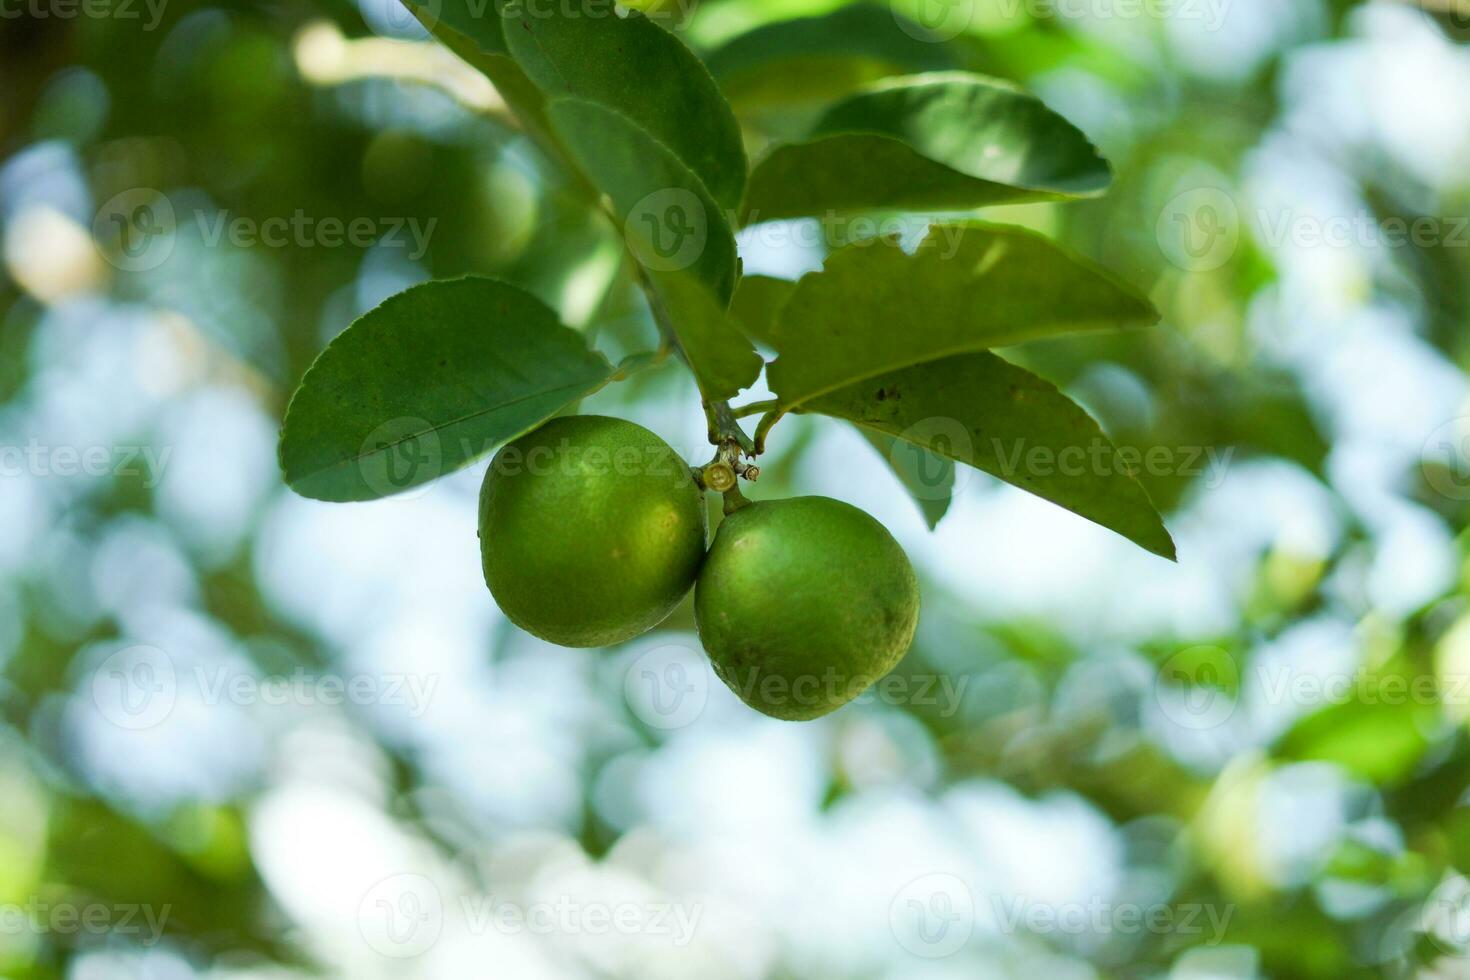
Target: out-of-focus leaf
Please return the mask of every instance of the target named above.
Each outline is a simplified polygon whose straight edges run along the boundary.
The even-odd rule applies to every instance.
[[[1302,901],[1294,896],[1292,901],[1286,902],[1270,896],[1258,896],[1255,901],[1230,900],[1227,894],[1218,897],[1205,908],[1199,918],[1213,914],[1217,920],[1229,915],[1228,935],[1215,940],[1254,948],[1259,956],[1261,975],[1343,980],[1384,976],[1376,970],[1362,968],[1342,942],[1337,923],[1322,910],[1319,903]],[[1201,930],[1203,939],[1214,938],[1214,933],[1206,928]]]
[[[1274,754],[1281,759],[1297,761],[1328,761],[1375,783],[1394,783],[1408,776],[1430,746],[1426,726],[1433,724],[1436,711],[1431,706],[1394,702],[1390,699],[1379,703],[1353,701],[1329,706],[1302,719],[1278,742]]]
[[[62,891],[55,904],[111,905],[120,917],[129,906],[128,924],[138,938],[156,942],[160,938],[187,941],[211,952],[249,951],[282,963],[300,963],[301,957],[269,924],[273,914],[268,893],[248,860],[227,875],[204,872],[146,828],[97,800],[58,797],[50,827],[48,878]]]
[[[1462,867],[1470,866],[1470,808],[1464,807],[1464,787],[1470,784],[1470,732],[1461,726],[1444,752],[1435,754],[1433,763],[1419,768],[1404,781],[1384,793],[1386,815],[1412,831],[1438,825],[1445,827],[1451,836],[1453,846],[1464,862],[1456,861]]]
[[[1411,851],[1383,848],[1361,840],[1348,839],[1343,841],[1332,854],[1324,873],[1331,878],[1371,886],[1388,888],[1400,894],[1419,894],[1433,886],[1433,879],[1427,873],[1429,869],[1422,856]]]
[[[1089,197],[1103,192],[1111,181],[1110,168],[1081,131],[1033,96],[1000,81],[963,73],[940,72],[893,80],[854,95],[832,107],[817,124],[809,141],[779,146],[755,166],[741,219],[747,224],[786,218],[868,210],[954,211],[1004,203]]]
[[[303,496],[332,501],[371,500],[407,490],[467,465],[502,442],[534,427],[572,402],[604,386],[615,372],[605,357],[588,349],[582,336],[562,325],[549,308],[517,287],[484,277],[426,283],[394,296],[353,323],[329,345],[306,374],[287,411],[280,446],[281,464],[289,484]]]

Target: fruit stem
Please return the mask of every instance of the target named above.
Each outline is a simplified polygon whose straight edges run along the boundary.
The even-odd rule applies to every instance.
[[[754,483],[760,475],[760,468],[742,460],[743,449],[734,438],[727,438],[718,444],[714,458],[704,466],[691,468],[696,483],[704,490],[729,494],[733,492],[738,496],[738,481],[742,478]]]
[[[727,517],[751,503],[740,491],[737,484],[723,493],[723,513]]]

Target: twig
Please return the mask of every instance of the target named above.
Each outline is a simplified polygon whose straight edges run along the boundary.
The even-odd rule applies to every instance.
[[[779,406],[766,412],[759,421],[756,428],[754,440],[755,456],[764,452],[765,441],[771,429],[786,414],[786,409]]]
[[[779,398],[755,402],[735,408],[733,412],[735,418],[744,418],[756,415],[776,409],[780,404]]]

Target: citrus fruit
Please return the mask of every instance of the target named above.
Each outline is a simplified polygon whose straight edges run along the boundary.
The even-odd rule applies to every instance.
[[[768,715],[789,720],[810,720],[843,706],[892,669],[908,649],[916,629],[920,602],[917,580],[904,551],[884,527],[860,509],[829,498],[807,497],[747,504],[724,519],[696,584],[695,609],[699,634],[719,676],[745,703]]]
[[[555,419],[503,447],[492,461],[482,487],[479,510],[482,563],[486,583],[503,612],[514,624],[547,641],[570,647],[607,646],[635,637],[663,621],[692,586],[705,553],[707,528],[704,498],[684,460],[657,435],[634,423],[607,417],[581,416]]]

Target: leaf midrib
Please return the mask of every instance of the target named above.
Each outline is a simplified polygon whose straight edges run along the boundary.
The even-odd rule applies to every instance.
[[[360,462],[366,458],[386,452],[423,435],[439,432],[450,427],[488,415],[540,397],[547,397],[574,390],[582,390],[586,387],[581,384],[569,384],[557,388],[538,390],[510,400],[410,433],[371,452],[360,452],[342,458],[331,463],[300,475],[299,479],[308,479]],[[597,386],[585,393],[590,394],[604,387],[611,377],[611,370]]]

